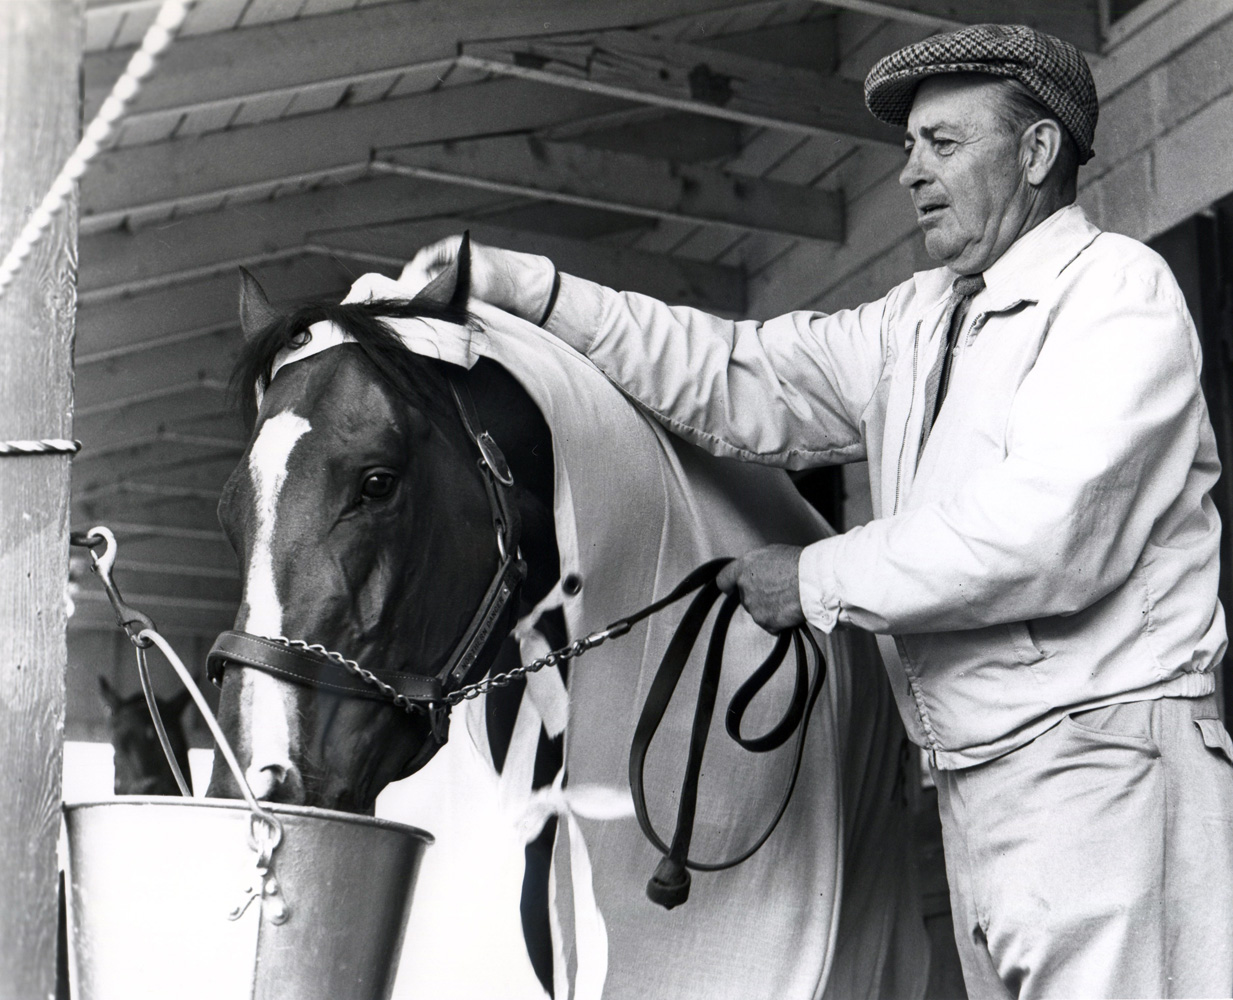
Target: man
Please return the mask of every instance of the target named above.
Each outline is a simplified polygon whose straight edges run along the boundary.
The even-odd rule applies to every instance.
[[[1227,645],[1217,590],[1219,523],[1208,495],[1220,469],[1199,379],[1199,343],[1181,294],[1164,261],[1136,241],[1098,231],[1074,204],[1077,167],[1091,157],[1098,102],[1088,67],[1073,46],[1020,26],[980,25],[908,46],[877,63],[866,81],[866,103],[879,119],[906,127],[902,185],[910,192],[935,270],[915,275],[878,301],[830,315],[799,312],[765,322],[730,322],[558,274],[545,259],[480,248],[475,255],[475,293],[541,324],[580,350],[671,429],[715,453],[792,468],[869,460],[875,520],[802,549],[778,546],[747,553],[721,579],[772,632],[805,620],[822,631],[850,625],[876,633],[908,732],[927,753],[938,788],[957,939],[972,997],[1229,996],[1233,993],[1233,744],[1217,718],[1214,671]],[[410,267],[431,273],[456,243],[424,249]]]

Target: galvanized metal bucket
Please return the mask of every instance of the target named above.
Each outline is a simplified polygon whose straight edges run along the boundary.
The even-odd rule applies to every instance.
[[[151,628],[136,637],[161,649],[197,703],[246,801],[138,796],[65,806],[68,847],[66,866],[70,985],[74,1000],[135,1000],[172,997],[184,1000],[387,1000],[392,990],[416,876],[431,834],[403,824],[322,809],[257,802],[233,753],[190,674],[163,637]],[[149,692],[143,646],[138,646],[139,671]]]
[[[244,802],[148,796],[66,806],[69,851],[66,877],[72,994],[76,1000],[133,1000],[140,997],[285,1000],[387,1000],[392,990],[417,872],[431,835],[402,824],[307,807],[265,805],[282,825],[282,840],[266,873],[257,871],[258,853],[249,841],[251,814]]]

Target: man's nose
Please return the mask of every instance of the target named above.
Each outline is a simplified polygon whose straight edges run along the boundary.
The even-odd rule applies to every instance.
[[[929,177],[923,166],[918,147],[914,147],[908,154],[906,162],[899,176],[899,182],[902,186],[909,187],[927,181]]]

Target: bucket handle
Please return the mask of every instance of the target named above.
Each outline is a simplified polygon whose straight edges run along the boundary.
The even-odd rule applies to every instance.
[[[160,649],[177,674],[200,711],[228,767],[235,778],[254,819],[264,825],[268,833],[265,841],[256,832],[256,827],[250,829],[250,842],[255,849],[271,853],[282,839],[282,827],[278,818],[262,808],[250,787],[234,753],[216,718],[185,665],[165,638],[154,629],[144,628],[138,633],[138,637],[147,639]],[[144,650],[138,649],[139,660],[144,660]]]
[[[158,646],[201,713],[250,810],[249,844],[259,855],[258,865],[268,867],[274,851],[282,840],[283,831],[280,821],[259,804],[218,721],[184,663],[148,617],[134,612],[125,605],[113,580],[112,573],[118,546],[113,531],[99,525],[83,535],[79,543],[90,548],[94,570],[99,576],[136,650],[139,676],[156,731],[182,794],[191,798],[191,793],[172,751],[150,682],[146,652],[150,645]],[[101,539],[107,544],[101,556],[93,550]],[[130,630],[129,625],[142,625],[138,631]]]

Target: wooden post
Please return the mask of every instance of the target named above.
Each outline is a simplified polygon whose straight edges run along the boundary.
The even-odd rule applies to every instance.
[[[64,595],[68,569],[70,459],[62,454],[0,458],[0,995],[7,1000],[42,1000],[54,994],[57,929],[57,839],[59,834],[66,664]],[[83,0],[3,0],[0,13],[0,257],[6,251],[74,148],[80,129],[79,79],[84,23]],[[0,440],[72,437],[72,353],[76,274],[76,198],[39,242],[0,302]]]

